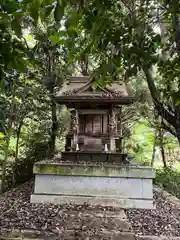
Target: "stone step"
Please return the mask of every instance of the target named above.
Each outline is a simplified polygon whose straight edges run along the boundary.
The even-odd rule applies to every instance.
[[[134,234],[132,233],[127,233],[116,231],[111,231],[104,229],[102,229],[102,231],[100,233],[88,234],[88,232],[80,232],[72,230],[66,230],[66,233],[62,233],[58,235],[60,236],[56,236],[51,233],[45,233],[37,234],[37,231],[24,231],[24,233],[19,232],[19,236],[18,237],[18,232],[13,232],[10,234],[6,236],[1,236],[0,234],[0,239],[3,240],[23,240],[21,239],[28,240],[54,240],[62,240],[60,239],[67,240],[84,240],[88,239],[89,240],[94,239],[100,240],[98,239],[105,240],[134,240]]]
[[[91,222],[90,218],[87,218],[83,217],[83,227],[82,225],[82,221],[72,220],[68,223],[67,222],[67,226],[66,226],[68,230],[72,230],[76,229],[77,231],[83,229],[81,230],[85,231],[89,229],[101,229],[101,227],[102,225],[109,230],[113,230],[117,229],[120,231],[129,232],[131,229],[131,225],[125,220],[110,218],[104,219],[100,221],[97,220],[97,217],[94,221],[92,220]]]
[[[134,240],[132,236],[135,236],[130,233],[132,228],[130,224],[124,211],[118,209],[109,211],[101,209],[97,209],[91,208],[93,209],[81,209],[77,215],[77,210],[72,210],[68,211],[68,216],[70,220],[66,225],[66,229],[60,230],[62,229],[51,229],[51,231],[45,230],[38,231],[34,230],[17,230],[15,229],[6,234],[5,230],[0,239],[12,240],[17,239],[15,240],[24,239],[37,239],[41,240],[42,239],[53,240],[57,239],[72,240],[82,239],[83,240],[100,239],[109,240]]]
[[[136,236],[136,240],[180,240],[180,237],[176,237],[162,236]]]
[[[35,239],[31,238],[22,238],[8,237],[1,237],[0,235],[0,240],[46,240],[42,238],[41,239],[39,238],[33,238]],[[52,238],[52,240],[53,240],[53,239]]]
[[[88,212],[86,210],[86,213],[83,213],[83,216],[87,216],[92,215],[96,217],[102,217],[115,218],[125,220],[127,220],[127,217],[124,211],[124,210],[107,211],[93,211],[95,210]]]
[[[101,231],[97,233],[91,234],[87,234],[89,233],[85,231],[65,230],[65,232],[61,231],[60,230],[58,235],[55,230],[56,233],[46,231],[26,230],[21,231],[19,230],[14,230],[7,234],[0,234],[0,240],[36,240],[67,240],[92,240],[90,239],[97,240],[95,239],[100,240],[98,239],[105,240],[180,240],[180,237],[157,236],[137,236],[134,234],[130,232],[125,232],[117,231],[113,230],[101,229]]]
[[[47,236],[35,237],[31,236],[27,237],[23,236],[19,237],[7,236],[1,236],[0,234],[0,240],[43,240],[78,240],[92,240],[90,239],[96,240],[100,240],[98,239],[105,240],[180,240],[180,237],[176,237],[160,236],[137,236],[132,233],[125,233],[121,232],[113,233],[110,231],[105,231],[100,235],[88,236],[84,234],[77,235],[73,234],[70,232],[68,233],[64,236],[51,236],[53,235]]]

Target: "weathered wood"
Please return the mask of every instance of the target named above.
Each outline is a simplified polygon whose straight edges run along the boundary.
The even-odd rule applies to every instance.
[[[106,105],[110,103],[117,104],[125,104],[123,105],[132,104],[134,102],[134,98],[130,97],[116,98],[111,98],[95,97],[93,96],[88,98],[87,96],[58,96],[60,97],[55,97],[55,100],[60,104],[64,104],[68,106],[69,107],[73,107],[73,103],[75,102],[83,106],[83,104],[91,103],[95,104],[101,103],[102,105]]]
[[[69,83],[64,85],[59,95],[56,99],[60,104],[66,104],[69,108],[73,107],[71,128],[69,129],[68,136],[71,140],[71,150],[75,151],[90,150],[92,151],[97,150],[102,152],[105,151],[116,152],[116,140],[119,136],[119,132],[117,130],[117,109],[119,106],[119,104],[126,104],[131,103],[135,99],[128,96],[127,90],[123,83],[119,83],[115,82],[109,85],[108,84],[104,87],[98,86],[95,88],[93,87],[91,78],[75,78],[69,78]],[[84,79],[86,81],[80,81]],[[104,138],[108,138],[105,141]],[[73,81],[75,79],[78,81]],[[79,137],[81,139],[79,142]]]
[[[85,115],[90,114],[94,115],[95,114],[107,114],[108,110],[106,109],[80,109],[79,112],[80,115]]]
[[[74,150],[76,149],[78,142],[79,126],[79,116],[78,111],[76,108],[72,113],[72,125],[73,141],[73,146],[71,146]]]
[[[109,112],[109,131],[111,135],[113,135],[117,133],[117,111],[115,107],[112,107]]]

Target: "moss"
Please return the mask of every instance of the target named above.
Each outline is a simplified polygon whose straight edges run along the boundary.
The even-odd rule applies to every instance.
[[[35,164],[34,167],[34,173],[56,174],[63,175],[87,175],[106,176],[110,174],[113,170],[113,169],[101,167],[86,167],[78,166],[80,167],[75,166],[69,167],[71,166],[64,166],[52,164]],[[117,171],[115,168],[114,171],[115,169],[117,173]]]
[[[36,164],[34,167],[33,171],[36,173],[40,173],[53,174],[57,174],[61,175],[71,173],[71,169],[69,168],[56,165],[52,164]]]
[[[46,163],[36,164],[34,166],[34,173],[43,174],[67,175],[82,176],[107,176],[132,177],[140,178],[144,177],[145,178],[149,176],[151,179],[151,175],[153,174],[151,169],[148,169],[148,171],[146,171],[147,169],[132,168],[124,167],[120,168],[114,167],[110,167],[90,166],[76,166],[78,165],[70,166],[65,166],[58,164]]]

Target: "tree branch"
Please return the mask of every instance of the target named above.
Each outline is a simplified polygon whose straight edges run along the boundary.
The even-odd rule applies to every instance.
[[[179,11],[179,1],[173,1],[172,10],[173,8],[172,15],[172,22],[175,34],[176,49],[178,54],[180,53],[180,26]]]
[[[154,103],[156,109],[160,115],[162,117],[171,125],[174,127],[176,126],[176,124],[175,117],[166,109],[165,108],[161,102],[160,102],[158,94],[156,87],[154,83],[154,81],[151,70],[146,68],[143,69],[143,70],[145,74],[147,80],[148,86],[149,89]]]
[[[162,124],[162,128],[170,133],[174,136],[177,137],[177,135],[175,131],[163,121],[162,120],[161,126]]]

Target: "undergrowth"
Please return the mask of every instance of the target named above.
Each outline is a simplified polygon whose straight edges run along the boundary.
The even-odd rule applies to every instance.
[[[6,191],[11,189],[29,180],[33,177],[33,166],[35,162],[40,161],[46,159],[47,155],[48,142],[44,141],[42,141],[37,143],[33,143],[28,147],[24,157],[19,158],[16,162],[12,162],[7,164],[6,174],[5,185],[5,189]]]
[[[170,167],[162,169],[157,169],[156,172],[156,179],[155,177],[154,183],[159,186],[166,190],[166,191],[179,198],[180,198],[180,171],[174,168]]]

